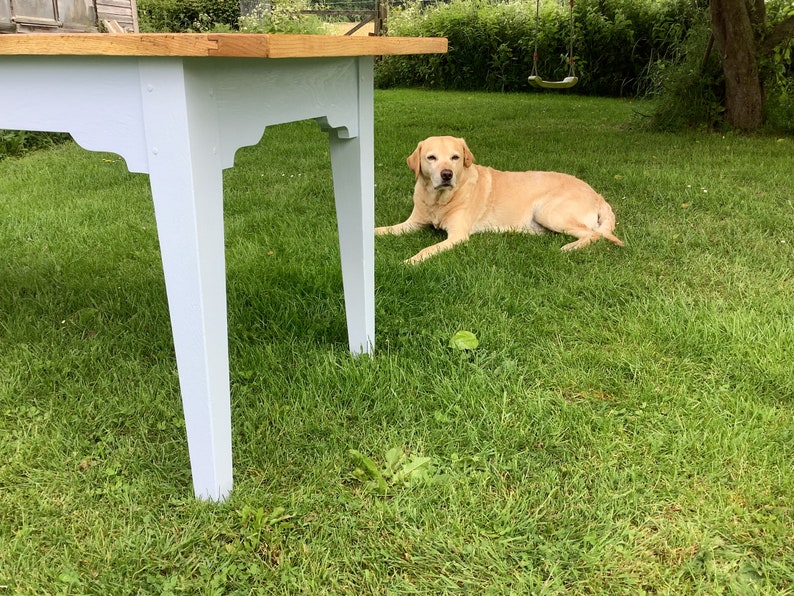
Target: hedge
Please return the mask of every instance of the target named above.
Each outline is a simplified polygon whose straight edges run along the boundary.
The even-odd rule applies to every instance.
[[[390,35],[423,36],[441,36],[449,38],[449,51],[446,55],[400,56],[387,57],[379,64],[376,81],[380,87],[409,86],[465,90],[517,91],[527,89],[527,78],[532,69],[536,26],[538,30],[539,71],[543,78],[555,80],[563,78],[567,72],[567,56],[570,37],[569,6],[552,0],[543,0],[539,21],[536,25],[536,5],[532,2],[491,3],[478,0],[453,0],[448,3],[430,5],[416,3],[392,10],[389,21]],[[644,91],[649,70],[654,64],[675,54],[699,12],[690,0],[578,0],[574,6],[574,48],[575,64],[580,80],[577,93],[611,96],[635,95]]]

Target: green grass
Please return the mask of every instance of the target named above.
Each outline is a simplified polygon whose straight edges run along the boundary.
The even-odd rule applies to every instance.
[[[604,194],[617,213],[623,250],[602,242],[570,255],[559,252],[565,237],[483,234],[414,268],[401,261],[442,236],[433,232],[376,239],[376,350],[373,358],[348,356],[327,143],[314,122],[269,128],[259,146],[243,149],[225,179],[235,489],[225,504],[194,501],[148,180],[113,156],[86,152],[70,144],[0,164],[0,594],[554,594],[794,594],[793,419],[794,376],[792,138],[657,134],[635,128],[632,102],[547,94],[500,95],[389,91],[376,94],[376,218],[379,225],[399,222],[410,213],[412,176],[404,160],[422,137],[441,133],[465,136],[479,162],[503,169],[548,169],[578,174]],[[388,489],[385,497],[358,478],[351,448],[372,459]],[[476,333],[480,346],[470,353],[452,350],[448,341],[458,329]],[[388,466],[385,454],[398,446],[405,456]],[[405,483],[388,473],[403,470]]]

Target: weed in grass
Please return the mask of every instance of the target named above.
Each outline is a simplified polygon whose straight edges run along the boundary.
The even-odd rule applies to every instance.
[[[369,457],[354,449],[350,449],[348,453],[355,466],[352,476],[368,490],[379,495],[386,496],[396,489],[409,486],[418,482],[426,482],[431,476],[431,458],[415,455],[409,455],[400,447],[393,447],[387,451],[384,457],[385,465],[381,468]]]

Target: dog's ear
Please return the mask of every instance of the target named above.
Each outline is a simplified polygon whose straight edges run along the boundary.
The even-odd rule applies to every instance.
[[[461,138],[460,140],[462,144],[464,161],[464,167],[470,167],[474,162],[474,157],[467,144],[465,140]]]
[[[420,142],[415,150],[407,159],[407,163],[408,167],[412,170],[417,178],[419,177],[421,169],[421,152],[422,142]]]

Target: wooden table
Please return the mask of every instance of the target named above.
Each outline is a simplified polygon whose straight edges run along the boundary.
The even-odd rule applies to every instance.
[[[153,197],[180,382],[195,496],[222,501],[233,487],[223,220],[222,170],[233,166],[236,149],[257,143],[268,125],[314,118],[329,135],[350,351],[368,354],[374,347],[374,253],[373,56],[380,55],[446,52],[445,39],[282,35],[215,34],[39,34],[35,35],[0,35],[0,128],[68,132],[85,149],[117,153],[124,158],[130,171],[148,173]]]

